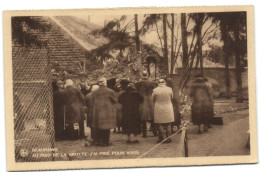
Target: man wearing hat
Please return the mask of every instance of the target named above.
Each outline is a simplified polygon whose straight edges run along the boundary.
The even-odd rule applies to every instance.
[[[117,102],[117,98],[114,91],[113,90],[108,88],[107,86],[107,82],[106,78],[103,77],[98,80],[98,82],[100,86],[97,90],[92,93],[93,107],[93,126],[92,126],[95,130],[96,131],[97,145],[102,146],[109,146],[110,130],[116,127],[116,110],[115,105]]]
[[[169,136],[170,136],[171,132],[171,123],[174,122],[174,114],[172,102],[173,102],[173,93],[171,88],[166,86],[166,83],[164,79],[160,79],[159,82],[158,80],[159,86],[153,90],[152,96],[154,105],[154,121],[159,127],[159,138],[158,143],[160,142]],[[165,138],[164,131],[163,132],[165,126],[166,130],[166,136]],[[171,142],[171,140],[169,139],[165,142]]]
[[[66,133],[69,139],[75,139],[74,132],[74,123],[78,123],[79,124],[80,136],[82,139],[84,136],[84,127],[82,133],[82,125],[81,127],[82,119],[82,112],[84,101],[84,97],[80,90],[80,89],[77,88],[73,86],[73,82],[71,79],[67,79],[65,85],[66,88],[64,89],[63,96],[65,108],[65,113],[64,118],[65,116],[65,121],[66,125],[68,125],[67,129],[67,133]]]
[[[143,75],[141,81],[139,81],[136,83],[136,87],[139,93],[143,96],[144,100],[143,103],[140,104],[139,109],[141,117],[142,123],[142,133],[144,138],[147,137],[146,125],[147,121],[151,122],[151,127],[153,131],[154,136],[157,136],[157,132],[153,121],[154,117],[153,112],[154,114],[154,109],[152,99],[152,93],[154,88],[156,87],[157,83],[149,79],[147,71],[143,71]]]

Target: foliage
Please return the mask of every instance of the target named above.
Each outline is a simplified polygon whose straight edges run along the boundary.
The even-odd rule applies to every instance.
[[[128,24],[122,28],[121,29],[121,24],[126,21],[126,16],[122,16],[120,19],[116,19],[108,22],[102,29],[95,30],[90,34],[97,36],[102,36],[108,39],[108,42],[105,44],[91,51],[91,54],[95,57],[100,57],[102,61],[106,59],[112,58],[111,54],[109,53],[114,50],[118,50],[121,52],[132,44],[133,40],[128,31],[128,28],[131,27],[131,23]]]
[[[162,16],[159,14],[150,14],[148,15],[144,15],[145,19],[143,23],[143,25],[141,29],[141,34],[143,35],[150,31],[153,27],[157,25],[158,22],[162,20]]]
[[[207,56],[210,61],[217,63],[218,63],[225,61],[221,59],[225,57],[224,56],[223,48],[219,46],[213,45],[208,46],[210,47],[210,51],[209,49]]]
[[[35,30],[36,31],[45,33],[46,32],[50,29],[50,25],[41,21],[39,17],[12,17],[11,21],[12,29],[12,40],[14,40],[22,46],[27,47],[33,45],[37,46],[38,47],[46,46],[46,42],[45,40],[41,40],[36,34],[33,34]]]
[[[247,46],[246,23],[246,12],[226,12],[224,13],[209,13],[209,16],[213,18],[212,22],[213,21],[215,23],[220,23],[221,36],[221,39],[227,43],[229,48],[226,50],[228,54],[232,54],[235,48],[234,43],[235,45],[234,33],[237,29],[239,33],[239,41],[238,43],[240,47],[239,52],[240,50],[241,55],[246,56],[247,50]]]

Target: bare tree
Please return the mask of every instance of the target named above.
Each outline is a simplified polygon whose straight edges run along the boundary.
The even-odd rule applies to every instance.
[[[167,74],[168,72],[168,53],[167,38],[167,14],[163,14],[163,33],[164,47],[163,52],[164,50],[164,60],[166,63],[164,64],[167,64]]]
[[[182,62],[183,70],[187,69],[188,65],[189,58],[188,54],[188,50],[187,35],[186,17],[186,15],[187,14],[183,13],[181,15],[181,25],[182,41]]]
[[[171,66],[170,70],[170,74],[173,74],[174,64],[175,59],[174,58],[174,14],[171,14],[171,20],[172,18],[171,22],[172,26],[171,27],[171,65],[169,66]]]

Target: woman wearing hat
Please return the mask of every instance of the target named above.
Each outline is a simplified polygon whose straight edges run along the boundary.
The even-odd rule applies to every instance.
[[[126,91],[124,92],[120,95],[118,100],[121,105],[122,103],[122,119],[123,133],[127,134],[128,138],[127,143],[137,143],[139,142],[136,138],[137,135],[141,133],[141,119],[139,111],[139,104],[143,102],[143,98],[141,94],[137,92],[135,87],[133,83],[131,83],[126,87]]]

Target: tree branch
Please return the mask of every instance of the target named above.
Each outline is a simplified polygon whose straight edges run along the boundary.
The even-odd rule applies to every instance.
[[[164,54],[162,41],[160,36],[159,31],[157,24],[156,22],[155,25],[157,30],[157,34],[160,42],[162,53]]]

